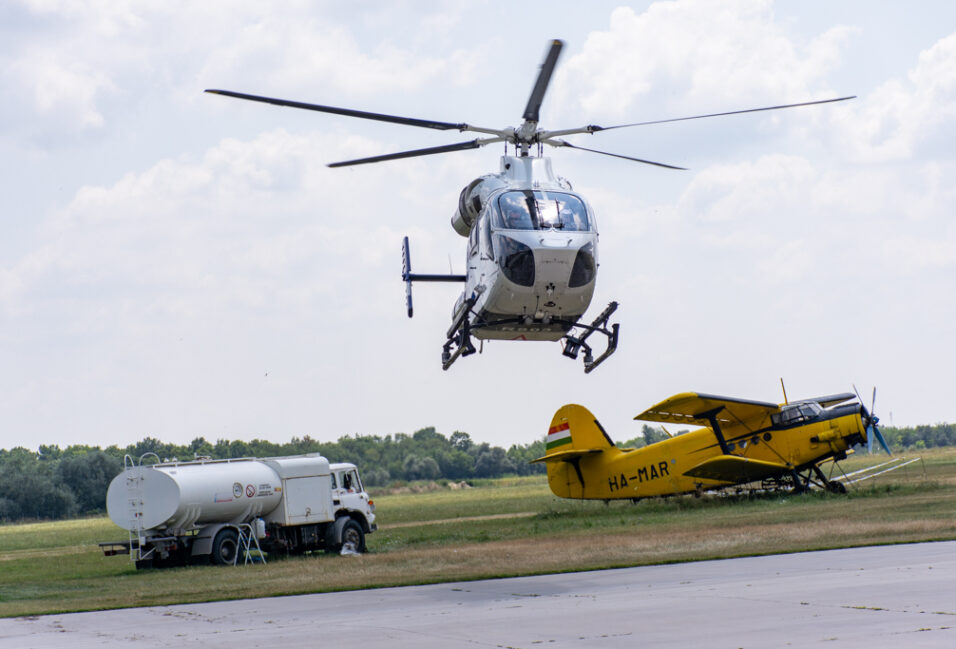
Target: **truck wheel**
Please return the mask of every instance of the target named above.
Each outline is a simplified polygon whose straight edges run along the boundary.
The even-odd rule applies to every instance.
[[[342,544],[339,549],[347,543],[350,543],[357,552],[364,553],[366,549],[364,532],[360,524],[353,520],[349,520],[345,525],[342,532]]]
[[[365,543],[364,532],[361,525],[352,519],[340,518],[332,525],[328,529],[325,549],[327,553],[337,554],[340,553],[345,543],[351,543],[357,552],[365,552],[366,548]],[[342,524],[340,541],[335,541],[335,528],[338,524]]]
[[[213,541],[212,550],[210,557],[212,563],[216,565],[235,565],[239,551],[238,536],[236,530],[229,528],[224,528],[217,533]]]

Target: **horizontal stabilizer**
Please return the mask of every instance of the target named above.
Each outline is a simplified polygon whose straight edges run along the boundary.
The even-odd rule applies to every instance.
[[[766,478],[790,471],[788,465],[729,455],[722,455],[706,460],[683,474],[687,476],[732,483],[743,483]]]
[[[541,457],[532,460],[531,463],[543,462],[572,461],[583,456],[600,453],[605,449],[593,448],[591,449],[572,449],[561,451],[553,452]]]

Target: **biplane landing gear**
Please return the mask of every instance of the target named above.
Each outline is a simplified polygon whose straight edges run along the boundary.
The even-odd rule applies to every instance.
[[[572,328],[580,327],[586,330],[582,336],[578,337],[568,334],[564,338],[564,344],[563,355],[572,359],[576,359],[580,350],[584,349],[584,359],[585,373],[589,373],[616,351],[619,329],[619,324],[615,323],[608,327],[608,321],[610,317],[616,310],[618,306],[618,302],[611,302],[605,310],[589,325],[575,324]],[[607,347],[603,353],[595,359],[592,354],[592,349],[585,341],[595,332],[603,334],[607,337]]]
[[[847,487],[841,482],[829,479],[823,472],[819,466],[815,465],[801,472],[794,469],[789,477],[792,484],[792,493],[798,494],[809,492],[813,487],[824,489],[830,493],[839,494],[847,494]]]
[[[812,469],[817,478],[813,483],[826,489],[828,492],[838,494],[847,494],[847,488],[842,482],[831,480],[825,476],[823,472],[817,464]]]

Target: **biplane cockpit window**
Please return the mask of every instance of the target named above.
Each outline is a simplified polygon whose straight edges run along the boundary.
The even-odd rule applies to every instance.
[[[527,230],[543,230],[556,229],[564,231],[588,231],[592,229],[585,205],[582,200],[575,195],[557,192],[523,190],[506,192],[498,198],[497,207],[494,211],[494,226],[498,229]]]
[[[806,421],[814,418],[822,412],[822,408],[818,404],[810,402],[811,403],[794,404],[783,407],[780,412],[771,416],[771,420],[774,425],[790,425]]]

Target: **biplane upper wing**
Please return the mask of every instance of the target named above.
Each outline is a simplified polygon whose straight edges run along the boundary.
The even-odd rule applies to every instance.
[[[858,397],[853,393],[841,393],[839,394],[829,395],[808,400],[818,403],[821,407],[826,408],[850,400],[856,399]]]
[[[721,455],[704,461],[683,474],[687,476],[732,483],[742,483],[760,480],[786,472],[791,470],[784,464],[770,462],[731,455]]]
[[[769,426],[771,415],[780,412],[778,404],[689,392],[675,395],[649,408],[633,418],[642,421],[700,426],[712,426],[711,417],[715,417],[722,430],[729,436],[737,433],[740,427],[750,432]]]

